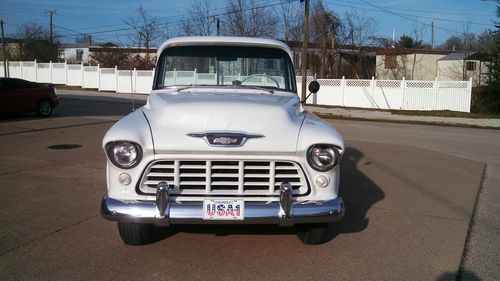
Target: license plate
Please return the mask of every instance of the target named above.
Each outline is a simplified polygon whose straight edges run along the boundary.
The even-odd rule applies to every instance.
[[[203,209],[203,220],[244,220],[244,200],[204,200]]]

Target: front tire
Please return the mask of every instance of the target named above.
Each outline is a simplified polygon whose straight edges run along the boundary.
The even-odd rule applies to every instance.
[[[154,226],[151,224],[129,223],[118,223],[118,228],[120,236],[124,243],[128,245],[143,245],[151,243],[153,239],[153,234]]]
[[[45,100],[40,101],[37,107],[37,108],[36,112],[38,116],[43,117],[47,117],[51,115],[53,110],[53,107],[49,100],[43,99]]]
[[[329,223],[322,223],[320,224],[307,224],[298,226],[298,230],[297,235],[300,240],[305,244],[310,245],[315,245],[322,244],[328,241],[328,237]]]

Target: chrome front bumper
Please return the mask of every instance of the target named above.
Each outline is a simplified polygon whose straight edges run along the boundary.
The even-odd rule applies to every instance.
[[[245,202],[245,216],[243,220],[203,220],[203,202],[189,202],[181,203],[169,202],[165,205],[163,199],[155,201],[122,201],[110,198],[104,197],[101,204],[101,213],[103,217],[111,221],[141,223],[149,223],[161,226],[167,226],[171,224],[278,224],[282,226],[289,226],[298,224],[332,222],[340,220],[344,215],[344,204],[341,197],[332,200],[322,201],[294,202],[288,206],[283,206],[282,201],[269,203],[263,202]]]
[[[103,217],[109,220],[121,222],[150,223],[161,226],[167,226],[171,224],[278,224],[284,226],[288,226],[296,224],[332,222],[340,220],[344,214],[344,204],[341,197],[332,200],[320,201],[292,202],[292,188],[290,184],[284,182],[280,187],[280,196],[278,202],[245,202],[245,214],[243,220],[203,220],[203,202],[188,202],[178,203],[171,200],[169,185],[165,182],[160,182],[158,187],[155,201],[122,201],[111,198],[104,197],[101,204],[101,213]]]
[[[280,215],[280,207],[278,202],[267,203],[255,202],[245,202],[245,216],[244,220],[203,220],[203,202],[170,203],[168,212],[161,216],[154,201],[121,201],[106,197],[102,199],[101,210],[102,217],[112,221],[143,223],[150,223],[161,226],[167,226],[171,224],[278,224],[283,226],[287,226],[297,224],[311,223],[332,222],[340,220],[344,214],[344,206],[342,198],[326,201],[302,202],[293,202],[289,215],[285,216]]]

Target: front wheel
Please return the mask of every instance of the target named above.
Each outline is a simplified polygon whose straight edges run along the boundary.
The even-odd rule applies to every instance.
[[[307,224],[301,225],[297,227],[297,233],[298,237],[304,244],[313,245],[323,244],[329,240],[328,232],[329,228],[329,223],[322,223],[320,224]]]
[[[151,224],[129,223],[118,223],[118,228],[120,236],[124,243],[128,245],[143,245],[151,243],[153,239],[153,234],[154,226]]]
[[[42,100],[38,105],[36,113],[41,117],[47,117],[51,115],[53,110],[53,107],[49,100]]]

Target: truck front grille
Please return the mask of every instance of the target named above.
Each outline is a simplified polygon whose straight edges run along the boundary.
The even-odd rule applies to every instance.
[[[209,160],[162,160],[154,162],[148,166],[139,185],[140,192],[147,194],[155,194],[158,182],[166,181],[172,188],[171,194],[178,195],[196,195],[200,196],[213,195],[231,195],[244,196],[249,195],[272,196],[278,196],[281,183],[288,182],[293,186],[293,195],[301,195],[307,193],[308,187],[306,178],[301,168],[297,163],[285,161],[265,161],[237,160],[233,161]]]

